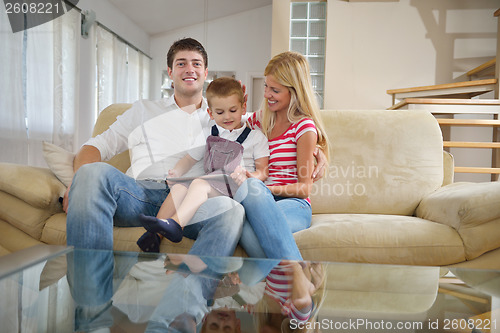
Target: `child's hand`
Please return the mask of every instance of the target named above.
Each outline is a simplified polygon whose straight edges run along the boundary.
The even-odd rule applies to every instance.
[[[175,169],[171,169],[168,171],[167,178],[173,178],[180,177],[181,175],[179,171],[174,168]]]
[[[246,169],[240,166],[237,166],[232,174],[230,175],[237,185],[240,186],[247,178],[251,178],[252,176]]]

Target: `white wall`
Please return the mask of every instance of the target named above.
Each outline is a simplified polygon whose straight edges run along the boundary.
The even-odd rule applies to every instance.
[[[329,0],[328,11],[326,78],[325,108],[338,109],[365,109],[386,108],[391,105],[391,97],[386,94],[386,90],[400,88],[453,82],[454,78],[494,57],[496,50],[496,38],[497,22],[493,14],[499,6],[498,0],[438,0],[402,0],[390,2],[348,2],[336,0]]]
[[[96,95],[95,86],[95,46],[93,38],[95,27],[90,30],[90,37],[86,39],[81,38],[80,53],[80,83],[79,81],[80,93],[79,101],[80,113],[77,142],[79,146],[85,142],[90,136],[95,122],[95,115],[92,113],[95,108]],[[120,12],[117,8],[106,0],[80,0],[77,6],[83,10],[93,10],[96,14],[96,19],[101,23],[121,37],[148,55],[150,51],[150,38],[148,34],[141,29],[127,17]]]
[[[267,6],[223,18],[200,24],[162,33],[151,37],[152,73],[152,99],[160,98],[161,74],[166,68],[166,54],[170,46],[175,40],[186,37],[191,37],[200,41],[206,48],[209,58],[209,70],[216,71],[236,71],[236,78],[248,86],[251,74],[262,73],[270,58],[271,51],[271,28],[272,6]]]
[[[463,80],[463,74],[496,56],[497,19],[493,14],[499,7],[499,0],[438,0],[402,0],[389,2],[379,1],[367,2],[328,0],[327,50],[325,92],[325,109],[384,109],[392,105],[391,97],[385,91],[392,89],[448,83]],[[452,152],[458,166],[491,166],[491,150],[454,148]],[[453,128],[451,132],[452,140],[467,141],[491,141],[492,129],[465,128]],[[455,181],[490,181],[490,175],[483,174],[455,174]],[[495,96],[491,93],[480,98],[492,98]]]

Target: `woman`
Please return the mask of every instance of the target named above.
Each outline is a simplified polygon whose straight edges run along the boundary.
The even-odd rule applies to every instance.
[[[264,103],[262,109],[251,116],[248,121],[250,128],[259,129],[268,137],[270,151],[269,168],[269,176],[265,183],[251,176],[247,171],[241,176],[236,178],[237,182],[243,183],[234,198],[244,206],[248,222],[244,226],[242,237],[240,243],[251,257],[264,257],[282,259],[303,260],[291,233],[310,227],[312,212],[309,197],[313,183],[314,153],[317,146],[328,155],[328,139],[321,120],[319,109],[312,87],[308,62],[301,54],[293,52],[284,52],[272,58],[265,70],[265,84]]]

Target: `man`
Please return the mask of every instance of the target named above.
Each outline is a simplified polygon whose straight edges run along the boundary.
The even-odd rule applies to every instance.
[[[164,180],[166,167],[163,162],[169,158],[164,148],[174,148],[179,153],[188,149],[199,141],[200,128],[209,128],[209,120],[206,103],[202,95],[203,85],[208,73],[207,65],[208,61],[206,51],[197,40],[186,38],[177,41],[172,45],[167,55],[168,72],[174,83],[174,94],[170,98],[158,101],[138,101],[128,110],[104,133],[88,141],[77,154],[74,161],[75,176],[63,199],[63,206],[67,214],[67,244],[80,248],[102,249],[109,250],[113,249],[113,226],[128,227],[141,226],[138,218],[139,214],[155,215],[168,194],[165,184],[147,179]],[[189,253],[199,255],[228,256],[232,255],[240,237],[244,218],[244,209],[229,197],[219,197],[208,200],[198,211],[193,220],[202,222],[189,225],[184,230],[184,236],[197,240]],[[130,148],[132,167],[124,174],[112,166],[100,162]],[[160,130],[154,130],[156,125],[161,125]],[[168,140],[175,143],[168,146]],[[175,134],[168,129],[177,130]]]

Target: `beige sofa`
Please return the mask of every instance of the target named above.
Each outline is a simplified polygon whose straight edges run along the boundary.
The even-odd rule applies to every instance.
[[[331,144],[331,161],[326,176],[315,184],[312,196],[313,216],[311,228],[294,234],[296,241],[305,259],[348,262],[358,262],[440,266],[478,264],[484,267],[493,267],[500,262],[500,183],[453,183],[453,161],[451,155],[443,153],[441,130],[431,113],[420,111],[381,111],[322,111]],[[38,244],[65,244],[66,216],[62,211],[58,198],[65,188],[51,170],[3,163],[0,167],[0,255]],[[114,228],[115,250],[139,251],[135,242],[144,230],[140,228]],[[100,133],[128,108],[130,104],[115,104],[102,111],[93,134]],[[186,253],[192,245],[192,240],[184,238],[178,245],[163,239],[161,252]],[[125,153],[109,162],[123,171],[128,168],[128,155]],[[239,246],[234,255],[246,255]]]

